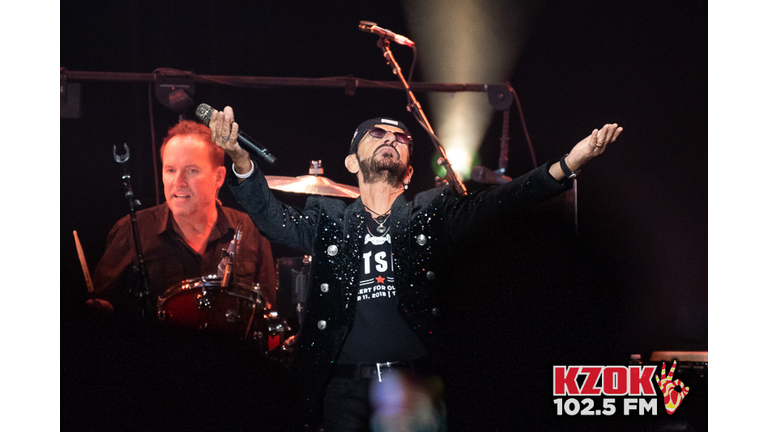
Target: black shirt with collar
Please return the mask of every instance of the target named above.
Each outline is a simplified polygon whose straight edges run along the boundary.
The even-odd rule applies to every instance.
[[[149,285],[153,299],[168,289],[185,280],[217,273],[222,257],[222,250],[228,247],[239,223],[243,225],[243,234],[238,248],[236,274],[239,281],[251,284],[259,283],[263,293],[271,304],[275,305],[277,280],[270,244],[256,229],[248,215],[230,208],[217,205],[218,217],[203,254],[199,254],[188,246],[174,228],[168,204],[164,204],[138,211],[136,215],[143,257],[147,269]],[[128,214],[118,221],[109,232],[106,249],[94,272],[93,281],[97,296],[109,300],[117,309],[124,302],[129,289],[141,285],[131,268],[137,261],[130,218]]]

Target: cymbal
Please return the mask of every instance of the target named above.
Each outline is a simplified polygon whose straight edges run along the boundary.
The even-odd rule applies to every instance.
[[[270,189],[278,190],[286,192],[349,198],[357,198],[360,194],[358,187],[342,185],[322,176],[314,175],[304,175],[299,177],[277,176],[265,176]]]

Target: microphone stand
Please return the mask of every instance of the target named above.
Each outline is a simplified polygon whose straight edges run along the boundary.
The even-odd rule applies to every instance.
[[[385,58],[392,69],[393,74],[397,75],[406,90],[408,101],[407,110],[413,114],[418,122],[428,133],[432,142],[440,155],[437,162],[446,169],[446,174],[449,184],[457,196],[464,196],[468,194],[466,188],[454,171],[449,161],[445,150],[428,121],[421,106],[415,97],[407,81],[403,75],[400,66],[396,61],[389,47],[390,41],[383,37],[378,40],[377,45],[383,52]]]
[[[141,306],[141,318],[146,319],[150,313],[149,297],[150,293],[146,266],[144,261],[138,228],[136,214],[136,207],[141,205],[140,201],[135,199],[131,184],[131,176],[127,164],[130,154],[128,145],[124,143],[125,155],[117,155],[117,147],[113,145],[113,154],[115,161],[123,166],[123,173],[122,177],[123,185],[126,190],[125,196],[128,200],[130,211],[130,215],[131,225],[137,260],[137,265],[133,266],[134,274],[138,275],[140,284],[140,288],[138,292],[135,291],[135,287],[131,287],[131,293],[139,298]]]
[[[499,167],[497,171],[500,175],[505,175],[508,167],[509,141],[509,107],[503,112],[502,135],[500,140],[500,144]]]

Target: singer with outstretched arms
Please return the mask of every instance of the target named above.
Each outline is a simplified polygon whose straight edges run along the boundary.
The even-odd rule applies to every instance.
[[[270,240],[313,256],[306,313],[300,332],[293,364],[296,376],[305,389],[306,412],[311,420],[322,420],[326,431],[367,429],[378,417],[368,398],[372,388],[399,377],[430,374],[431,355],[440,344],[440,312],[437,298],[441,285],[441,266],[457,266],[444,258],[453,245],[476,228],[509,215],[568,189],[570,181],[588,161],[604,152],[623,130],[616,124],[607,124],[580,141],[559,161],[549,162],[505,184],[464,196],[454,196],[448,186],[418,193],[409,201],[404,194],[414,172],[410,162],[412,142],[408,129],[403,122],[388,118],[374,118],[361,123],[354,132],[345,166],[358,180],[361,196],[351,204],[325,197],[309,197],[303,210],[280,202],[273,196],[263,175],[248,153],[237,142],[239,128],[231,107],[213,111],[209,123],[212,140],[229,154],[234,163],[228,180],[231,190],[262,233]]]

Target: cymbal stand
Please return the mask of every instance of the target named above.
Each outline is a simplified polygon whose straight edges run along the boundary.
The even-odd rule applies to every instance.
[[[124,143],[125,154],[121,155],[117,155],[117,146],[113,145],[113,155],[116,162],[122,165],[123,169],[122,181],[123,185],[126,190],[125,195],[129,204],[131,225],[134,242],[137,264],[133,266],[133,270],[140,283],[140,287],[137,291],[134,286],[130,288],[130,293],[139,298],[141,306],[141,314],[142,319],[147,319],[151,311],[149,302],[150,292],[147,269],[144,261],[138,228],[136,213],[136,207],[141,205],[140,201],[136,199],[131,184],[131,175],[128,168],[127,163],[130,157],[130,153],[128,145]]]

